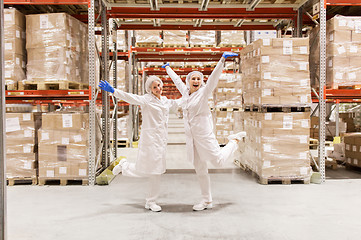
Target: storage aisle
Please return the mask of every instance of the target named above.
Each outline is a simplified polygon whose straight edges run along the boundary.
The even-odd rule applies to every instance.
[[[194,172],[194,168],[192,164],[187,160],[184,127],[183,119],[178,118],[177,114],[170,114],[168,129],[168,135],[167,158],[167,173],[185,173]],[[128,160],[132,162],[136,161],[137,154],[138,148],[118,148],[118,156],[126,156]],[[210,164],[208,166],[211,172],[232,172],[238,169],[231,160],[224,166],[220,168],[215,167]]]

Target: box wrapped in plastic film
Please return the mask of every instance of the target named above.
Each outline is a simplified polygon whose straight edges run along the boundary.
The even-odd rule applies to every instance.
[[[220,34],[217,36],[219,39],[218,43],[220,47],[242,47],[246,45],[245,39],[244,36],[244,31],[234,30],[230,30],[228,31],[220,31]]]
[[[37,174],[36,137],[36,131],[42,121],[33,113],[6,113],[6,157],[7,161],[6,174],[8,179],[19,179],[36,178]]]
[[[163,38],[164,42],[163,43],[164,47],[188,47],[189,45],[188,41],[187,40],[187,35],[188,31],[176,30],[166,30],[164,31],[163,32]]]
[[[117,88],[124,91],[128,91],[129,82],[128,75],[128,65],[126,61],[122,60],[117,60]],[[109,76],[109,77],[112,81],[113,77],[113,72],[111,69]]]
[[[335,89],[348,87],[357,88],[361,86],[361,25],[361,17],[337,16],[327,21],[326,30],[326,46],[327,50],[326,55],[327,58],[326,63],[326,87]],[[310,66],[314,66],[310,69],[311,75],[312,87],[319,88],[319,28],[317,27],[311,31],[310,38]]]
[[[65,13],[53,13],[49,14],[26,15],[26,25],[28,30],[26,33],[27,37],[26,46],[28,53],[27,76],[27,81],[44,82],[48,81],[52,82],[57,81],[69,81],[77,83],[88,83],[88,74],[83,72],[88,72],[88,50],[87,28],[85,24]]]
[[[242,75],[238,73],[222,73],[219,79],[219,81],[216,89],[215,90],[215,107],[218,108],[236,108],[240,109],[242,106],[242,80],[241,82]]]
[[[260,177],[261,183],[270,179],[302,179],[309,182],[311,172],[310,161],[308,154],[309,150],[309,139],[310,117],[310,112],[292,112],[288,113],[280,112],[271,112],[267,113],[253,112],[244,112],[244,126],[247,136],[244,140],[245,142],[241,145],[239,162],[240,161],[242,165],[250,169]]]
[[[139,47],[147,46],[152,47],[158,47],[162,46],[163,40],[161,39],[160,32],[155,30],[144,30],[140,31],[136,31],[136,45]]]
[[[215,47],[216,45],[216,36],[215,31],[190,31],[190,46],[193,47]]]
[[[221,111],[217,110],[214,112],[215,116],[215,132],[217,140],[219,144],[225,144],[229,143],[227,137],[232,134],[236,133],[240,131],[243,131],[244,127],[243,126],[243,112],[239,111]]]
[[[42,179],[84,179],[88,177],[88,131],[89,113],[49,113],[47,114],[43,114],[42,121],[42,127],[39,131],[39,182]]]
[[[5,60],[5,83],[8,90],[17,90],[17,82],[26,79],[26,73],[25,69],[26,65],[25,34],[25,17],[22,13],[12,7],[11,9],[4,9],[4,38]]]
[[[241,58],[244,105],[250,105],[254,104],[259,105],[269,104],[276,105],[294,104],[305,105],[311,104],[309,65],[308,61],[309,57],[308,38],[295,38],[291,39],[260,39],[245,47],[241,52]]]

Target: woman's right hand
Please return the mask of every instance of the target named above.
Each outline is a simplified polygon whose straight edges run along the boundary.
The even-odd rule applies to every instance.
[[[114,93],[114,89],[107,81],[103,81],[103,80],[99,83],[99,87],[103,90],[109,92]]]
[[[165,68],[170,65],[169,64],[169,63],[167,63],[165,64],[160,67]]]
[[[222,56],[223,57],[226,59],[228,57],[233,57],[238,56],[238,54],[233,52],[224,52]]]

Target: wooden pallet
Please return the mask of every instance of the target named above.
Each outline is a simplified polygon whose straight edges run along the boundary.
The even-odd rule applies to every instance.
[[[41,81],[43,82],[37,81],[21,81],[23,82],[18,82],[18,90],[66,90],[73,89],[77,90],[82,88],[83,86],[81,83],[68,81]]]
[[[260,184],[264,185],[273,184],[281,184],[285,185],[296,184],[310,184],[310,177],[306,178],[290,177],[271,177],[267,178],[259,177],[258,175],[258,180]]]
[[[184,48],[189,47],[188,43],[187,45],[183,44],[164,44],[163,42],[163,47],[167,47],[178,48]]]
[[[214,108],[214,110],[219,111],[235,112],[241,111],[241,108],[234,108],[228,107],[230,108]]]
[[[5,90],[18,90],[18,86],[17,82],[15,83],[6,83],[5,86]]]
[[[317,148],[319,144],[319,140],[314,138],[310,138],[309,143],[309,149],[317,149]],[[333,142],[331,141],[325,141],[325,146],[329,147],[332,146],[333,146]]]
[[[242,44],[219,44],[219,47],[233,47],[238,48],[242,48],[245,46]]]
[[[255,112],[259,112],[263,113],[270,112],[286,112],[284,113],[293,112],[309,112],[311,108],[308,106],[300,106],[282,105],[245,105],[244,107],[244,111]]]
[[[15,177],[7,178],[8,186],[12,186],[20,184],[25,184],[29,185],[29,184],[33,185],[37,185],[37,177],[35,176],[31,177]]]
[[[77,185],[81,184],[82,185],[88,185],[89,183],[89,182],[88,178],[79,178],[73,177],[75,178],[69,177],[63,177],[55,178],[57,177],[52,178],[40,177],[38,179],[38,184],[39,186],[43,186],[47,184],[54,185],[59,185],[63,186],[68,185],[73,185],[71,184]]]
[[[162,47],[162,45],[157,43],[136,43],[136,47]]]
[[[216,47],[215,44],[208,44],[202,45],[204,44],[190,44],[191,47],[200,47],[204,48],[209,47]]]
[[[127,139],[118,139],[117,142],[117,148],[124,148],[129,147],[129,140]],[[110,144],[113,145],[113,140],[110,140]]]
[[[276,184],[288,185],[291,184],[310,184],[310,177],[305,178],[303,177],[284,177],[280,176],[270,177],[265,178],[260,176],[255,172],[248,167],[242,165],[242,169],[243,169],[253,177],[256,178],[259,183],[263,185]]]

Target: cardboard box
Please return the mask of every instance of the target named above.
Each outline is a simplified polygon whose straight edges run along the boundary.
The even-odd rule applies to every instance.
[[[42,121],[42,129],[45,130],[72,130],[87,129],[89,124],[89,115],[85,113],[50,113],[46,114],[43,114]]]
[[[10,8],[5,8],[4,11],[4,28],[15,25],[21,27],[19,28],[25,29],[25,15],[20,12],[14,8],[8,9]]]

